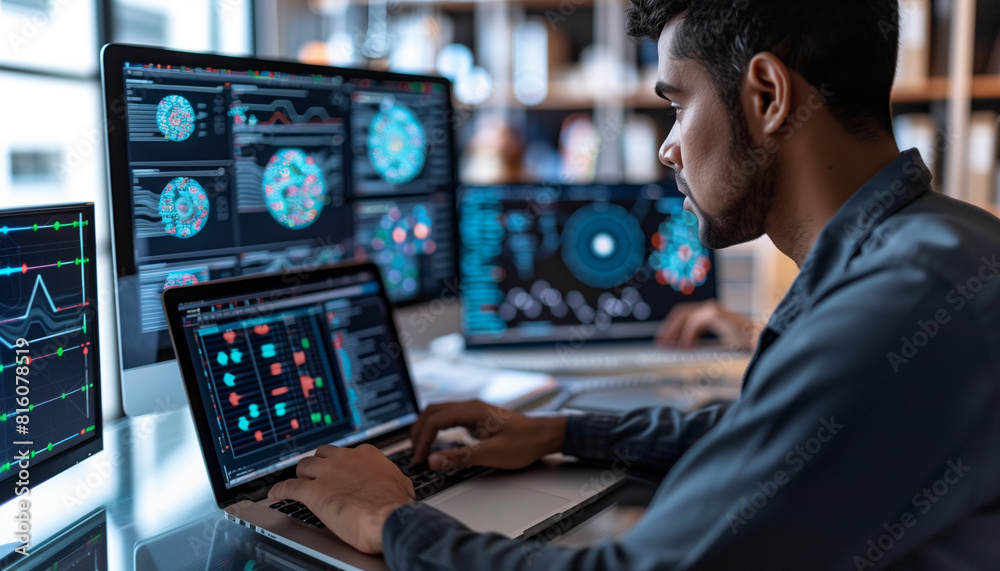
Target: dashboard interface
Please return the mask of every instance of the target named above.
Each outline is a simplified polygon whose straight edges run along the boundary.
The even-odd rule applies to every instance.
[[[468,345],[599,339],[651,338],[670,309],[679,302],[715,298],[716,290],[713,252],[700,243],[696,216],[683,209],[683,197],[672,183],[639,185],[523,185],[464,187],[459,194],[463,328]]]
[[[445,282],[455,277],[454,178],[448,82],[431,78],[400,79],[361,70],[328,69],[327,75],[308,75],[258,69],[229,69],[126,61],[120,71],[123,78],[122,111],[126,133],[128,188],[113,188],[123,366],[128,369],[173,358],[159,296],[165,288],[229,277],[316,267],[341,260],[368,259],[380,265],[389,297],[394,302],[418,301],[438,296]]]
[[[280,290],[179,304],[180,322],[193,363],[216,454],[228,489],[291,465],[322,444],[344,446],[381,434],[414,421],[419,410],[405,364],[398,357],[401,349],[389,322],[391,318],[374,272],[365,272],[330,281]]]

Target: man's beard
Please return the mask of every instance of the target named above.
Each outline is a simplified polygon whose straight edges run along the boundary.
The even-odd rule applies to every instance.
[[[731,113],[732,136],[731,153],[733,161],[729,177],[722,188],[707,191],[723,193],[724,198],[721,212],[711,215],[704,211],[693,197],[682,171],[677,176],[677,182],[692,203],[695,211],[699,216],[699,236],[702,243],[711,249],[719,249],[753,240],[765,234],[765,223],[776,193],[778,165],[777,155],[754,145],[745,117],[740,113]],[[759,156],[764,158],[758,162]]]

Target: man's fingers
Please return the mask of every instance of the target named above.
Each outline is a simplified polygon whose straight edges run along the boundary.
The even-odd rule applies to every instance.
[[[693,347],[705,332],[711,329],[714,321],[719,317],[718,311],[713,306],[705,306],[696,311],[691,313],[685,322],[679,337],[678,343],[681,347],[688,348]]]
[[[278,483],[269,490],[268,497],[272,499],[290,499],[302,502],[308,505],[315,485],[315,480],[307,480],[296,478],[291,478]]]
[[[466,446],[433,453],[428,457],[427,462],[431,470],[438,471],[445,471],[451,469],[463,468],[472,465],[481,465],[476,463],[482,451],[482,444],[475,448]]]
[[[296,469],[296,473],[299,478],[308,479],[316,479],[319,475],[321,471],[321,458],[316,456],[310,456],[300,460],[297,465]]]
[[[457,403],[450,403],[428,408],[418,419],[411,431],[411,438],[415,462],[423,462],[426,458],[432,444],[439,430],[450,428],[457,426],[474,427],[486,416],[480,403],[473,401]]]
[[[669,346],[676,344],[680,335],[689,316],[697,307],[697,304],[687,303],[682,303],[674,307],[668,315],[659,329],[656,339],[656,343],[660,345]]]

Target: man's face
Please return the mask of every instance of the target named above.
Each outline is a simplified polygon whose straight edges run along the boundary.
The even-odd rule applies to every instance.
[[[752,240],[764,234],[766,218],[775,195],[778,163],[776,155],[758,150],[756,158],[752,152],[755,148],[742,105],[733,110],[723,99],[703,63],[690,59],[678,59],[673,56],[671,47],[682,20],[676,18],[665,27],[658,41],[658,64],[657,91],[676,110],[677,118],[659,152],[660,161],[675,171],[679,188],[687,197],[684,206],[698,217],[700,240],[710,248],[722,248]]]

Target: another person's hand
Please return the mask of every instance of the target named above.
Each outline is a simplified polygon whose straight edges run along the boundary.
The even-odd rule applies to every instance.
[[[373,554],[382,552],[382,532],[385,521],[397,507],[412,502],[415,498],[412,483],[380,450],[370,445],[362,445],[352,449],[326,445],[318,448],[314,456],[302,459],[297,466],[297,478],[281,481],[269,491],[268,497],[274,499],[290,499],[302,502],[337,536],[360,551]]]
[[[461,402],[430,405],[420,416],[411,430],[415,462],[427,461],[432,470],[443,470],[473,465],[507,469],[517,469],[525,467],[544,456],[561,450],[565,434],[565,417],[531,418],[517,412],[490,405],[480,401]],[[456,426],[465,427],[477,442],[471,445],[428,454],[438,431]]]
[[[660,346],[691,348],[707,332],[714,333],[726,347],[742,350],[752,350],[757,340],[752,322],[741,315],[731,312],[714,299],[701,302],[682,303],[675,306],[661,325],[655,341]]]

